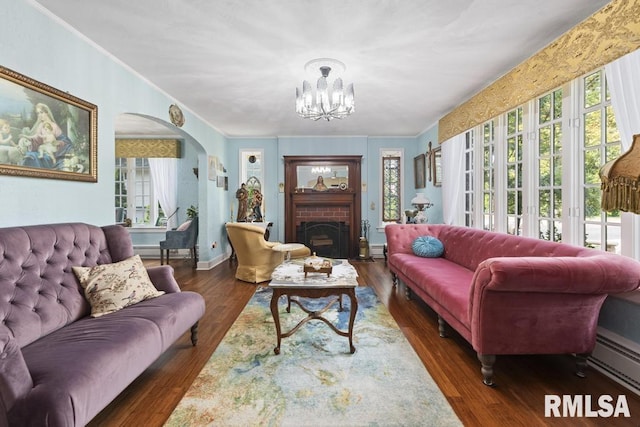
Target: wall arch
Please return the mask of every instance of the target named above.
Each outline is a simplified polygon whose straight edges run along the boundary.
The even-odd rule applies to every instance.
[[[198,239],[200,262],[206,265],[211,256],[209,241],[216,241],[215,237],[210,236],[211,225],[208,220],[207,209],[207,198],[209,182],[206,178],[207,152],[201,143],[186,131],[162,119],[144,114],[128,112],[116,115],[114,127],[115,138],[150,139],[178,139],[183,142],[182,155],[181,161],[186,162],[179,167],[178,186],[179,197],[178,202],[179,209],[177,213],[179,223],[186,219],[186,210],[192,204],[198,206],[199,212],[199,235]],[[166,236],[157,232],[143,238],[133,233],[134,243],[142,246],[155,245]],[[195,182],[196,186],[195,191],[191,187]]]

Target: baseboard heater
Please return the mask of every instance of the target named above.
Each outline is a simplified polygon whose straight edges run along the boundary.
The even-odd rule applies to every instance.
[[[596,342],[596,346],[589,360],[591,366],[629,389],[635,393],[640,395],[640,344],[634,342],[604,328],[598,327]]]

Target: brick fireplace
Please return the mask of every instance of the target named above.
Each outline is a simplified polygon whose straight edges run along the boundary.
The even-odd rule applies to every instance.
[[[297,241],[303,243],[319,256],[344,259],[349,257],[349,250],[350,242],[349,238],[350,222],[350,208],[348,205],[340,206],[339,205],[333,206],[300,205],[296,211],[296,233]]]
[[[339,259],[349,258],[349,234],[350,226],[343,221],[303,221],[297,227],[297,241],[303,243],[310,248],[312,252],[318,256]]]
[[[285,242],[302,242],[320,256],[335,258],[357,258],[361,215],[360,172],[361,156],[285,156]],[[336,166],[348,171],[348,176],[343,177],[342,185],[321,191],[305,188],[303,183],[297,183],[300,176],[299,168],[325,168],[329,170]]]

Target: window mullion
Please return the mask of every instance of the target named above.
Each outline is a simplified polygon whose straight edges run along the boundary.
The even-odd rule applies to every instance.
[[[506,182],[504,178],[506,175],[507,142],[506,137],[506,120],[505,115],[500,115],[497,120],[494,131],[495,147],[494,155],[495,157],[494,163],[495,191],[495,223],[494,225],[495,231],[506,233],[507,231],[506,225],[507,223],[506,208],[507,204],[506,193]]]
[[[563,105],[563,139],[562,143],[564,148],[562,158],[563,164],[562,189],[564,196],[564,206],[562,218],[563,229],[562,242],[581,246],[583,242],[580,236],[581,220],[581,213],[580,202],[583,197],[583,189],[581,184],[583,180],[583,168],[579,166],[583,163],[580,146],[582,127],[582,121],[580,117],[580,108],[582,101],[579,79],[566,86]]]
[[[523,105],[523,127],[522,180],[522,232],[523,236],[538,238],[536,223],[537,213],[539,206],[539,202],[536,196],[535,188],[537,188],[535,168],[536,154],[535,156],[536,142],[536,100],[532,100]]]

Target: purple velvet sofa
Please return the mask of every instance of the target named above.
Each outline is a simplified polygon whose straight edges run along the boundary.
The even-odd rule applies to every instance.
[[[492,386],[493,366],[497,355],[530,354],[577,354],[578,376],[583,376],[587,357],[595,347],[596,329],[600,308],[608,294],[632,291],[640,287],[640,263],[630,258],[597,250],[541,240],[456,226],[421,224],[393,225],[386,226],[388,265],[396,285],[398,278],[407,287],[407,298],[413,291],[438,314],[440,335],[444,337],[446,324],[452,327],[473,346],[482,365],[483,382]],[[426,258],[414,255],[412,248],[413,241],[420,236],[434,236],[444,244],[444,253],[440,258]]]
[[[72,266],[92,266],[117,262],[134,255],[129,233],[119,225],[100,227],[77,223],[0,228],[0,425],[21,426],[81,426],[90,421],[182,335],[191,328],[193,345],[197,340],[197,322],[204,313],[205,305],[202,296],[193,292],[181,292],[173,276],[173,269],[169,266],[152,267],[147,270],[155,287],[167,293],[100,317],[90,318],[90,307],[72,270]]]

